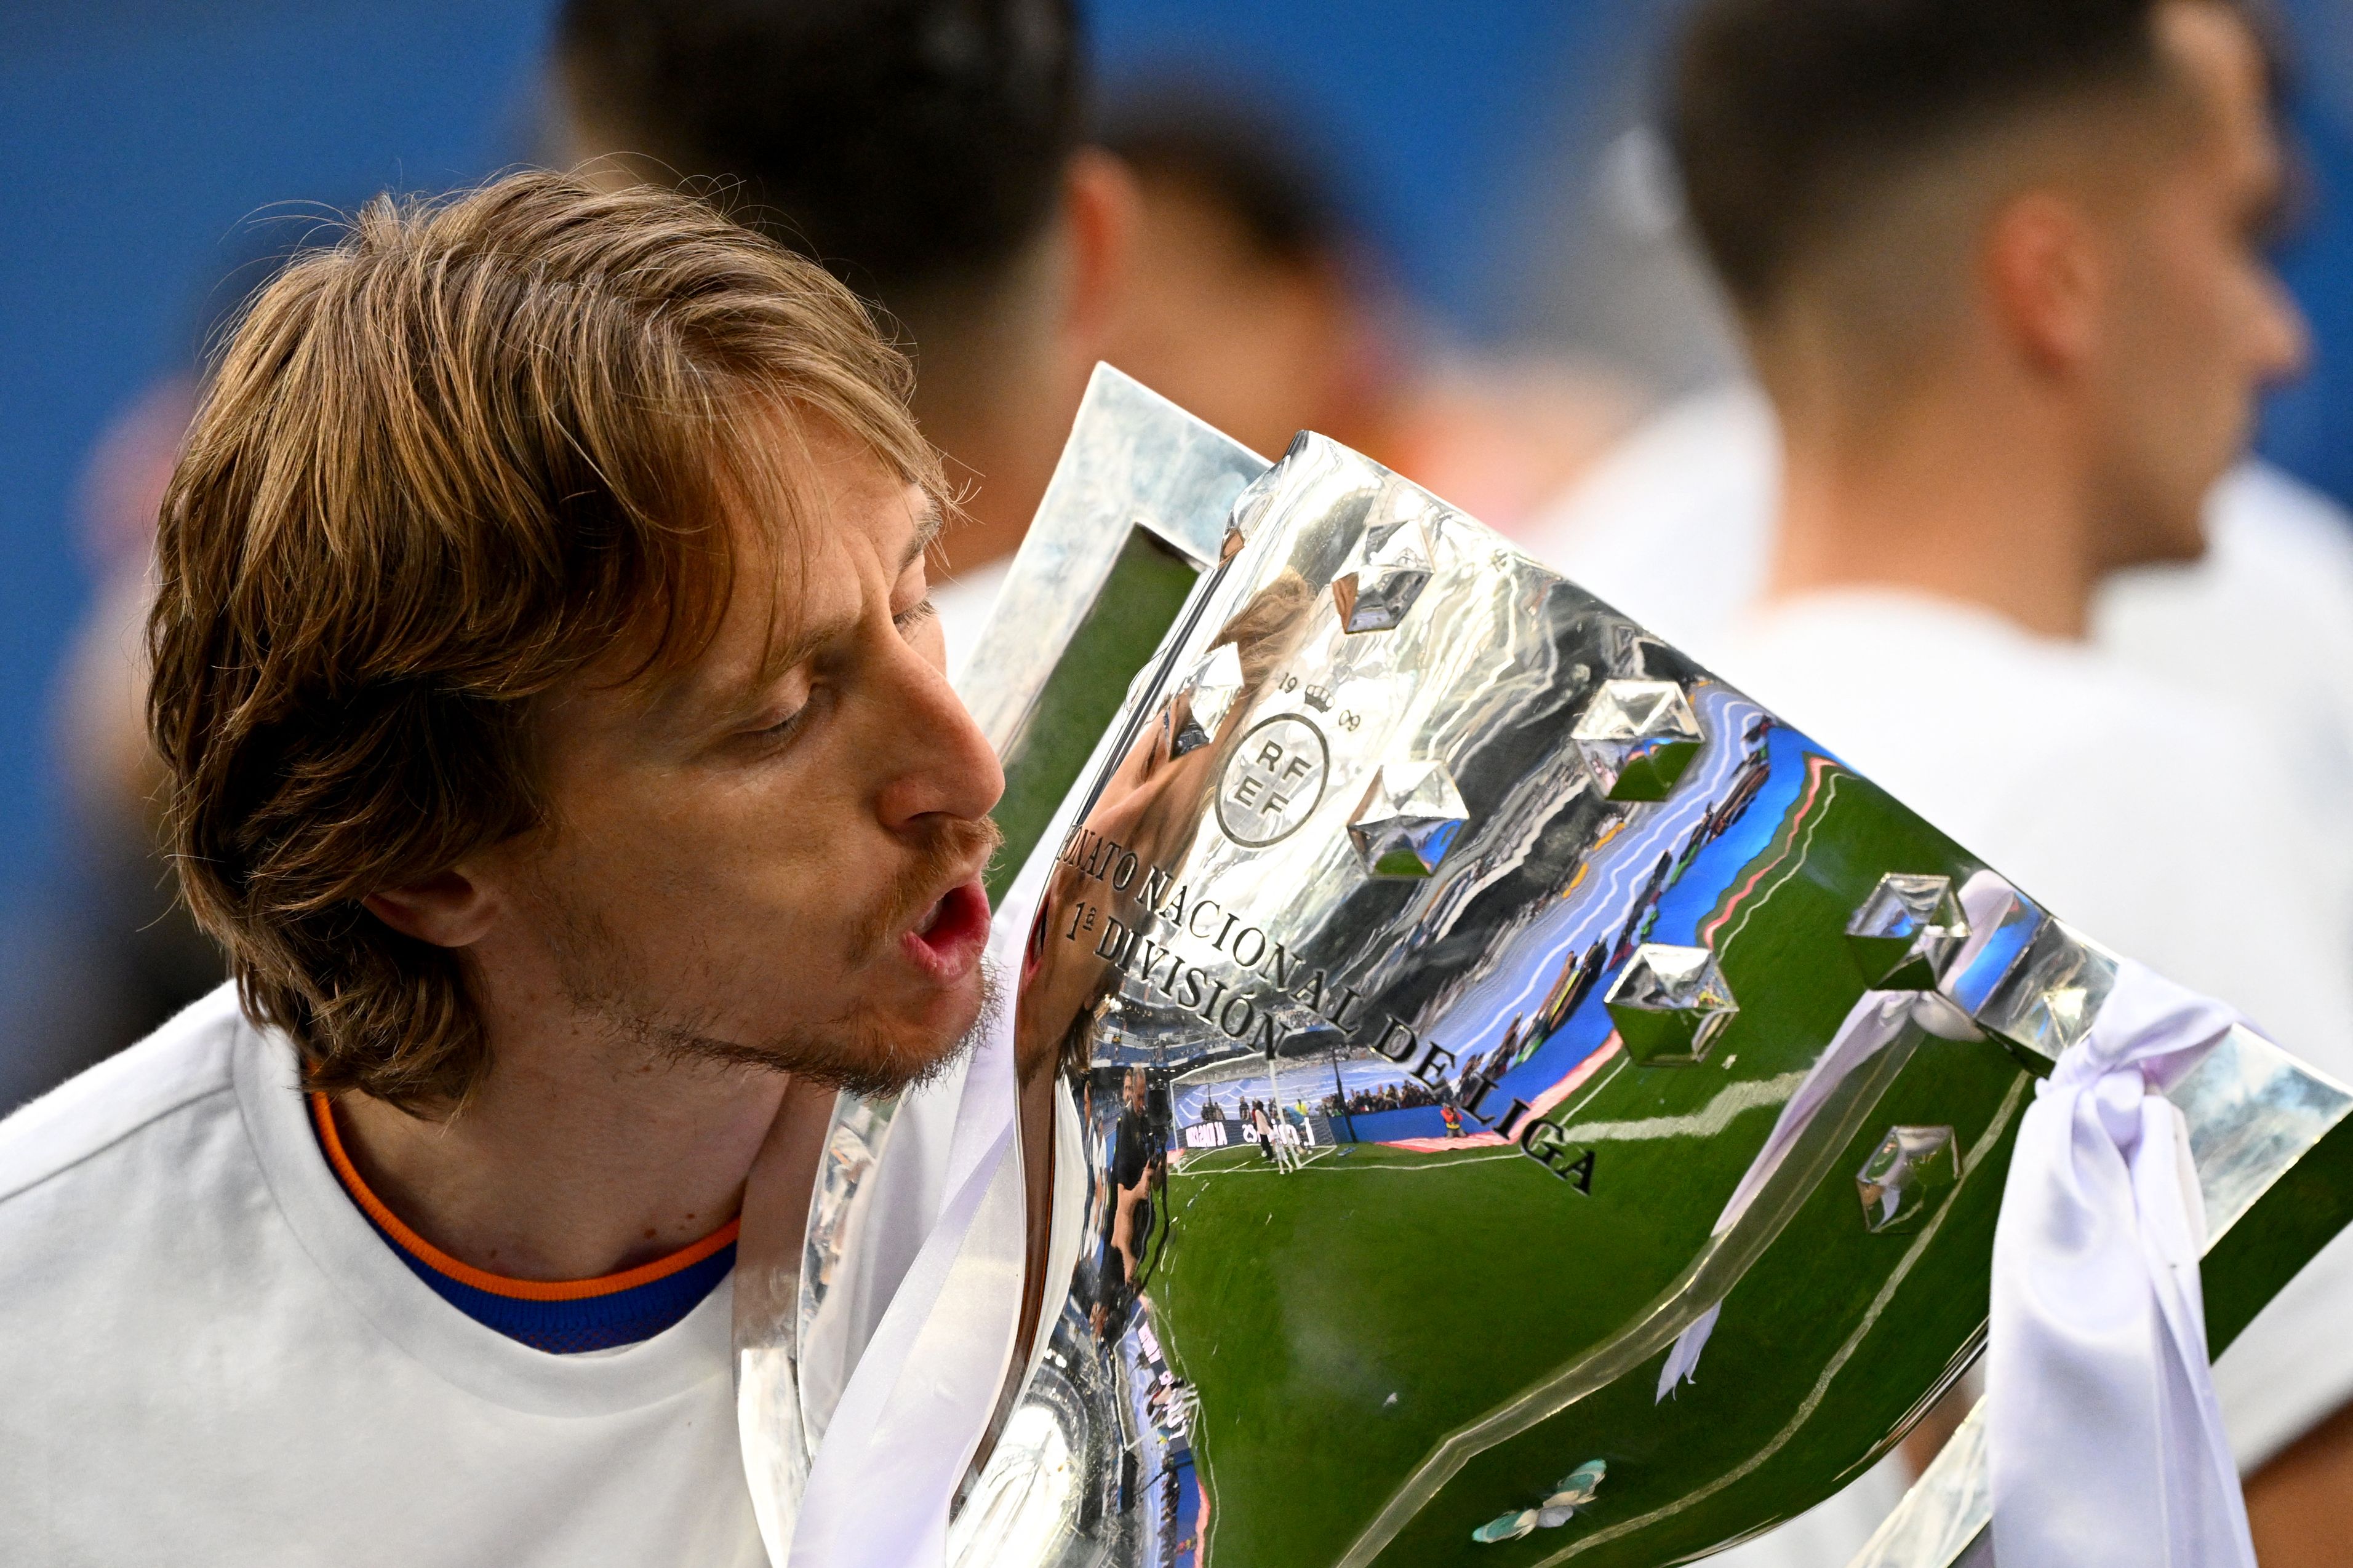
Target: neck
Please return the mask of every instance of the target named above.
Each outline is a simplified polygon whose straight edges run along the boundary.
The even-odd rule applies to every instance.
[[[362,1177],[393,1212],[436,1247],[474,1268],[511,1278],[539,1280],[590,1279],[647,1263],[709,1235],[738,1214],[749,1166],[777,1116],[788,1079],[741,1068],[669,1060],[575,1018],[549,1029],[491,1029],[491,1069],[474,1098],[447,1120],[424,1121],[365,1095],[345,1095],[336,1104],[346,1148]]]
[[[2098,577],[2089,479],[2070,447],[2064,409],[2042,406],[2031,391],[1938,388],[1863,413],[1868,398],[1789,395],[1775,387],[1786,442],[1782,511],[1767,591],[1773,598],[1841,587],[1902,587],[1988,608],[2038,634],[2068,639],[2084,637]]]

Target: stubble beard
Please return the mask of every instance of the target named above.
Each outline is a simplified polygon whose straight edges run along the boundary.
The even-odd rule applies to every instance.
[[[680,1015],[662,1005],[660,990],[648,983],[633,952],[596,911],[542,879],[529,895],[542,914],[558,982],[567,1005],[607,1034],[624,1054],[670,1067],[711,1067],[784,1074],[869,1099],[894,1097],[934,1080],[971,1049],[997,1007],[999,981],[993,965],[984,962],[978,971],[981,999],[974,1021],[944,1047],[907,1028],[893,1028],[865,1003],[829,1021],[786,1026],[754,1041],[736,1040],[721,1034],[717,1007]],[[873,910],[852,927],[850,967],[863,970],[887,956],[886,949],[927,905],[941,879],[1001,838],[993,822],[944,822]],[[731,989],[724,976],[712,974],[702,988],[715,996]]]

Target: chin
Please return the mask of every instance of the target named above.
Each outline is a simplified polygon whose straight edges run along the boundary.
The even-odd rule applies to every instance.
[[[944,998],[934,1019],[935,1055],[943,1059],[954,1054],[965,1042],[983,1016],[987,1001],[987,984],[982,974],[976,971],[952,997]]]
[[[871,1042],[876,1048],[878,1073],[898,1079],[902,1089],[933,1078],[967,1047],[987,1004],[987,984],[978,970],[944,994],[935,994],[912,1016],[893,1021],[893,1026],[875,1030]]]
[[[675,1057],[792,1074],[869,1099],[892,1098],[937,1076],[966,1048],[986,1001],[986,987],[977,973],[965,984],[933,992],[917,1003],[900,998],[897,1005],[872,998],[825,1022],[797,1021],[754,1031],[749,1043],[683,1030],[659,1030]],[[642,1037],[648,1030],[640,1024],[631,1032]]]

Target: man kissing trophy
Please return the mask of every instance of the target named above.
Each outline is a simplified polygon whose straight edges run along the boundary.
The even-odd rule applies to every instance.
[[[1312,433],[1272,466],[1103,368],[964,689],[1008,767],[999,897],[1011,1073],[1054,1125],[1029,1145],[1031,1202],[1010,1179],[944,1205],[947,1244],[881,1266],[895,1108],[842,1099],[806,1227],[765,1241],[748,1199],[736,1324],[745,1450],[773,1556],[833,1563],[856,1553],[807,1546],[816,1523],[928,1505],[874,1496],[879,1472],[925,1450],[955,1497],[936,1552],[974,1568],[1359,1568],[1398,1563],[1620,1568],[1692,1560],[1801,1512],[1883,1457],[1989,1345],[1989,1394],[1861,1559],[1879,1566],[2253,1562],[2207,1363],[2353,1214],[2353,1098],[2226,1010],[2102,949],[1790,725],[1426,491]],[[888,1274],[925,1293],[897,1319],[849,1302]]]

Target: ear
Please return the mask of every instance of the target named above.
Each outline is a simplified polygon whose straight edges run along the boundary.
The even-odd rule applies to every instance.
[[[1062,204],[1071,248],[1070,289],[1065,326],[1071,340],[1091,364],[1109,331],[1123,299],[1130,258],[1141,223],[1142,195],[1134,174],[1121,158],[1102,148],[1082,147],[1073,154],[1064,173]]]
[[[2090,215],[2078,204],[2055,192],[2035,191],[2016,195],[1998,209],[1988,226],[1980,256],[1982,281],[1992,321],[2007,345],[2034,368],[2047,374],[2065,376],[2077,373],[2098,353],[2109,276]]]
[[[463,948],[479,941],[491,929],[499,909],[499,899],[486,882],[461,866],[412,883],[365,895],[361,902],[370,913],[394,930],[419,941],[445,948]]]

